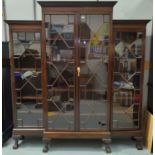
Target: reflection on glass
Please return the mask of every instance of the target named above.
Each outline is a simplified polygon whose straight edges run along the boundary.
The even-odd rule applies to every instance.
[[[74,129],[74,87],[75,89],[74,82],[74,16],[72,15],[45,15],[45,23],[46,39],[46,43],[47,65],[47,73],[48,83],[47,87],[48,91],[48,128],[55,129]]]
[[[74,55],[73,56],[74,44],[73,36],[74,34],[74,16],[72,15],[45,15],[45,22],[46,40],[46,45],[47,59],[50,61],[62,61],[67,62],[65,61],[70,61],[73,59]]]
[[[40,39],[40,33],[21,32],[15,33],[14,31],[13,35],[14,57],[14,62],[15,68],[35,68],[36,70],[40,68],[41,67],[40,54],[41,56]],[[25,34],[26,36],[25,40],[21,40],[21,38],[19,34]]]
[[[43,126],[42,117],[42,111],[41,90],[41,56],[40,39],[36,39],[35,34],[40,38],[40,34],[38,31],[37,33],[33,32],[14,32],[13,35],[14,58],[14,72],[16,95],[16,101],[17,115],[16,126],[19,127],[41,127]]]
[[[113,90],[114,88],[113,103],[114,109],[113,116],[113,127],[114,129],[127,128],[138,128],[139,126],[139,113],[141,101],[141,95],[140,91],[141,87],[140,85],[141,79],[141,75],[142,43],[142,36],[143,36],[141,32],[116,32],[115,35],[115,51],[114,56],[115,54],[114,61],[114,73]]]
[[[88,58],[89,59],[104,57],[106,55],[108,55],[109,34],[109,15],[81,15],[80,32],[80,55],[81,55],[80,59],[83,61]]]
[[[27,32],[26,35],[26,40],[29,41],[35,40],[34,39],[34,37],[35,33],[31,32]]]
[[[108,70],[108,58],[109,36],[109,15],[81,15],[80,32],[80,63],[81,61],[80,70],[81,68],[80,77],[80,128],[83,129],[107,129],[108,125],[107,117],[108,101],[107,89],[108,77],[107,68]]]

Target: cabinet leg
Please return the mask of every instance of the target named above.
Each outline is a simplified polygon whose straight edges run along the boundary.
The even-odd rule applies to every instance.
[[[139,150],[143,150],[143,146],[142,142],[137,142],[136,144],[136,148]]]
[[[136,143],[136,148],[139,150],[143,150],[143,137],[131,137],[133,141],[134,140]]]
[[[111,153],[112,152],[111,149],[110,145],[111,143],[111,139],[110,138],[108,139],[102,139],[102,140],[105,145],[105,149],[106,153]]]
[[[44,142],[43,151],[44,153],[48,152],[49,148],[49,145],[48,147],[50,140],[43,140]]]
[[[18,142],[20,138],[20,136],[18,135],[14,136],[13,137],[13,138],[15,142],[13,146],[13,149],[18,149],[19,146]]]

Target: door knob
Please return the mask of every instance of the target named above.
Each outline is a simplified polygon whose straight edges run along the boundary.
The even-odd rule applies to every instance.
[[[77,75],[79,78],[80,74],[80,67],[77,67]]]

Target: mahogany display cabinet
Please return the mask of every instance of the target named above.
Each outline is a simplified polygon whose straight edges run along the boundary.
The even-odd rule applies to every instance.
[[[11,73],[12,91],[13,113],[14,126],[13,131],[13,138],[15,139],[15,143],[13,147],[14,149],[18,148],[18,140],[24,139],[24,136],[31,135],[38,135],[42,136],[43,130],[43,113],[42,82],[41,83],[42,77],[42,68],[41,61],[42,57],[41,48],[41,21],[13,21],[5,21],[9,24],[10,34],[10,59]]]
[[[112,99],[111,114],[112,118],[111,125],[111,132],[112,136],[131,136],[132,140],[136,140],[136,145],[137,149],[142,149],[143,138],[144,132],[144,126],[142,125],[144,121],[143,114],[144,116],[144,109],[142,105],[143,95],[143,89],[144,69],[145,47],[146,29],[146,25],[150,20],[113,20],[113,46],[112,67],[113,65],[112,74],[112,84],[113,82],[112,91]]]
[[[43,137],[44,145],[43,152],[47,152],[50,139],[72,138],[79,139],[101,139],[105,145],[105,149],[107,153],[111,152],[110,144],[112,136],[126,136],[131,137],[137,141],[136,145],[138,149],[142,149],[142,136],[143,138],[142,119],[143,75],[144,69],[145,37],[145,28],[148,20],[112,20],[113,7],[117,2],[54,2],[38,1],[42,9],[42,22],[38,21],[7,21],[10,26],[10,30],[12,81],[14,120],[15,127],[13,131],[15,142],[14,148],[18,148],[18,140],[21,136],[37,134]]]

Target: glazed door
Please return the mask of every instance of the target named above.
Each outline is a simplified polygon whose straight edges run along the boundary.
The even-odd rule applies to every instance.
[[[47,84],[47,93],[48,113],[47,111],[48,117],[48,129],[57,130],[74,130],[75,124],[75,101],[76,103],[75,96],[75,59],[76,61],[75,56],[76,56],[75,51],[75,16],[73,15],[66,15],[58,14],[60,15],[47,14],[49,15],[45,15],[45,22],[46,44],[46,56]]]
[[[106,130],[108,127],[109,101],[108,98],[108,82],[109,54],[110,30],[111,32],[110,19],[110,15],[96,14],[98,15],[88,14],[81,14],[80,16],[79,37],[80,41],[79,48],[79,66],[77,66],[77,75],[79,79],[79,104],[80,130]]]
[[[112,126],[114,130],[121,130],[138,129],[140,126],[141,104],[142,100],[142,87],[143,65],[143,52],[144,48],[142,43],[144,39],[144,35],[143,32],[138,32],[131,30],[130,32],[129,29],[123,31],[119,30],[115,30],[114,37],[115,46],[114,47],[114,58],[113,79],[113,121]]]
[[[77,130],[75,131],[90,129],[94,130],[95,129],[102,130],[108,128],[108,113],[109,107],[108,92],[109,84],[108,86],[109,52],[109,39],[111,27],[110,24],[111,19],[110,15],[93,15],[83,14],[79,16],[78,14],[74,15],[50,15],[45,15],[46,48],[46,52],[47,86],[47,91],[48,95],[47,99],[48,105],[48,129],[57,130]]]
[[[16,114],[15,119],[15,127],[20,128],[28,128],[34,127],[36,128],[43,127],[43,123],[42,114],[43,114],[42,107],[42,93],[41,76],[42,72],[41,71],[41,46],[40,41],[41,36],[40,32],[36,32],[31,30],[27,31],[22,30],[24,31],[14,31],[12,34],[12,41],[13,51],[11,56],[11,60],[13,60],[14,68],[12,69],[14,82],[14,88],[13,92],[15,99],[15,108]]]

